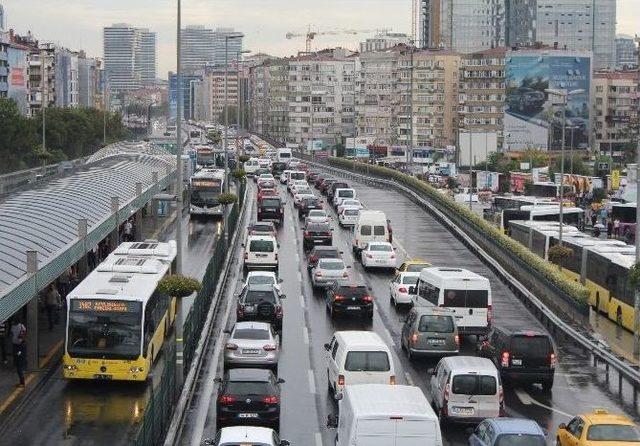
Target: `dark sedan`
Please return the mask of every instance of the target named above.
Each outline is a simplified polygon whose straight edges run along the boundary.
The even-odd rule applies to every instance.
[[[374,300],[367,286],[355,283],[347,284],[343,284],[335,283],[327,289],[326,300],[327,310],[331,315],[332,318],[340,315],[346,316],[351,315],[359,316],[370,320],[373,318]]]
[[[332,229],[328,223],[309,223],[304,227],[303,240],[303,246],[306,251],[308,251],[313,247],[317,245],[332,245]]]
[[[310,210],[317,209],[323,209],[322,205],[322,201],[318,198],[314,197],[310,197],[308,198],[303,198],[300,203],[298,207],[298,215],[300,220],[304,220],[308,214]]]

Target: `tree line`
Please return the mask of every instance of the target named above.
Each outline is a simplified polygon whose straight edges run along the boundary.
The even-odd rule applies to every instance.
[[[103,111],[91,108],[47,108],[45,112],[46,148],[42,147],[42,114],[31,117],[21,115],[16,104],[12,99],[0,98],[0,173],[6,173],[78,158],[91,155],[103,146]],[[121,116],[117,113],[106,113],[106,140],[107,144],[128,138],[131,133],[122,125]]]

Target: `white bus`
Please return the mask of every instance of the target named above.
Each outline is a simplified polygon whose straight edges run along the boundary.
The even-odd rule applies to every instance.
[[[177,252],[175,240],[165,243],[150,240],[143,242],[124,242],[112,253],[67,296],[67,321],[63,362],[63,377],[69,379],[145,381],[155,359],[160,352],[166,336],[175,318],[175,299],[156,292],[157,283],[173,270],[173,263]]]
[[[505,233],[509,234],[509,221],[514,220],[560,222],[560,205],[526,205],[519,208],[521,209],[506,209],[501,212],[501,228]],[[565,206],[563,209],[563,223],[569,225],[578,226],[579,220],[584,218],[584,210],[577,207],[569,207]]]
[[[224,190],[226,178],[225,177],[225,171],[222,169],[205,168],[198,171],[191,177],[190,184],[190,214],[195,216],[199,215],[208,216],[222,216],[224,207],[220,205],[217,198]]]
[[[277,161],[287,163],[291,160],[293,156],[292,154],[292,150],[289,148],[278,148],[277,151]]]

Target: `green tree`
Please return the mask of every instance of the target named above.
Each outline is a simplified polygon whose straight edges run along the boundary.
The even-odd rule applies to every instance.
[[[592,169],[585,164],[583,159],[581,155],[575,154],[573,156],[573,164],[571,158],[570,154],[565,152],[564,166],[564,170],[565,174],[569,174],[572,172],[576,175],[580,175],[589,176],[593,173]],[[555,161],[554,165],[550,169],[550,177],[553,178],[555,174],[560,172],[562,163],[561,156],[558,156]]]
[[[514,171],[518,169],[518,163],[516,160],[508,158],[503,152],[494,152],[489,155],[488,170],[505,174],[511,171]]]
[[[531,148],[527,148],[523,153],[521,160],[522,162],[529,163],[531,168],[547,167],[550,163],[547,153],[539,149]]]
[[[208,139],[210,143],[215,144],[220,144],[222,137],[221,132],[218,130],[212,130],[206,135],[207,141]]]

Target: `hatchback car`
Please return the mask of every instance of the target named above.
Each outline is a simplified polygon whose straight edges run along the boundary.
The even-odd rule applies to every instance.
[[[475,429],[469,438],[469,446],[546,446],[546,438],[544,430],[534,420],[519,418],[508,418],[493,418],[482,421]]]
[[[248,271],[250,269],[278,269],[278,244],[275,237],[263,235],[248,235],[246,243],[242,245],[245,249],[244,258],[244,269]]]
[[[340,214],[344,208],[348,207],[352,208],[363,209],[363,205],[362,204],[359,200],[355,199],[345,199],[341,201],[341,203],[336,207],[336,211],[339,215]]]
[[[344,208],[338,213],[338,222],[341,227],[350,227],[355,226],[358,220],[360,213],[360,208],[353,206],[342,207]]]
[[[412,297],[414,294],[412,288],[416,286],[420,275],[418,272],[404,272],[397,275],[390,283],[390,301],[396,306],[399,304],[408,305],[413,303]]]
[[[559,425],[556,435],[556,442],[557,446],[596,446],[600,445],[605,446],[613,445],[618,446],[629,446],[633,445],[637,446],[640,442],[640,431],[636,425],[628,418],[622,415],[612,414],[605,410],[598,409],[593,412],[582,414],[575,417],[567,424],[563,423]]]
[[[229,337],[225,347],[224,359],[225,369],[233,367],[251,367],[255,366],[269,368],[273,369],[277,373],[279,355],[279,337],[273,330],[270,324],[265,322],[239,322],[234,325],[233,330],[228,331]]]
[[[289,446],[290,442],[280,439],[276,431],[268,428],[252,426],[234,426],[220,429],[214,438],[208,438],[203,440],[203,444],[209,446],[236,446],[245,444],[249,445],[272,446]]]
[[[325,223],[310,223],[305,225],[303,235],[303,248],[308,252],[313,246],[320,245],[332,245],[332,230],[329,224]]]
[[[261,222],[256,222],[250,225],[248,229],[248,235],[261,235],[277,237],[277,230],[273,222],[267,221],[263,221]]]
[[[308,262],[307,267],[309,271],[315,266],[320,259],[324,258],[341,259],[343,252],[337,248],[330,246],[314,246],[311,250],[308,257]]]
[[[369,242],[361,252],[360,260],[365,269],[372,268],[390,268],[395,269],[397,264],[395,249],[391,243],[385,242]]]
[[[326,302],[327,310],[333,318],[340,315],[353,315],[363,317],[370,320],[373,318],[374,302],[374,297],[370,294],[370,290],[367,286],[353,282],[345,284],[334,283],[328,287],[326,294]]]
[[[409,359],[419,356],[444,356],[455,355],[459,354],[460,340],[455,321],[455,315],[443,308],[426,306],[412,308],[404,321],[401,331],[401,348],[406,352]]]
[[[257,193],[257,201],[259,202],[263,199],[267,197],[277,197],[279,196],[277,190],[274,188],[260,188]]]
[[[250,285],[271,285],[279,292],[281,291],[280,286],[282,279],[278,279],[275,273],[270,271],[250,271],[247,276],[243,288],[244,288]]]
[[[216,379],[220,384],[216,406],[217,420],[217,426],[222,426],[247,424],[255,426],[263,425],[278,428],[280,419],[280,385],[285,380],[279,379],[269,370],[240,368],[227,371],[222,379]],[[234,444],[247,444],[245,438],[239,443]]]
[[[287,298],[281,294],[271,285],[250,285],[241,291],[238,300],[236,311],[236,318],[238,322],[245,321],[262,321],[271,323],[278,331],[282,329],[283,311],[281,299]]]
[[[295,193],[293,196],[293,203],[295,208],[299,208],[303,199],[310,198],[315,198],[314,194],[313,193],[310,188],[306,187],[308,188],[297,188]]]
[[[311,276],[312,288],[324,288],[336,282],[341,283],[348,281],[349,277],[348,269],[351,267],[346,265],[342,259],[332,259],[327,258],[323,259],[319,259],[316,265],[311,271]]]

